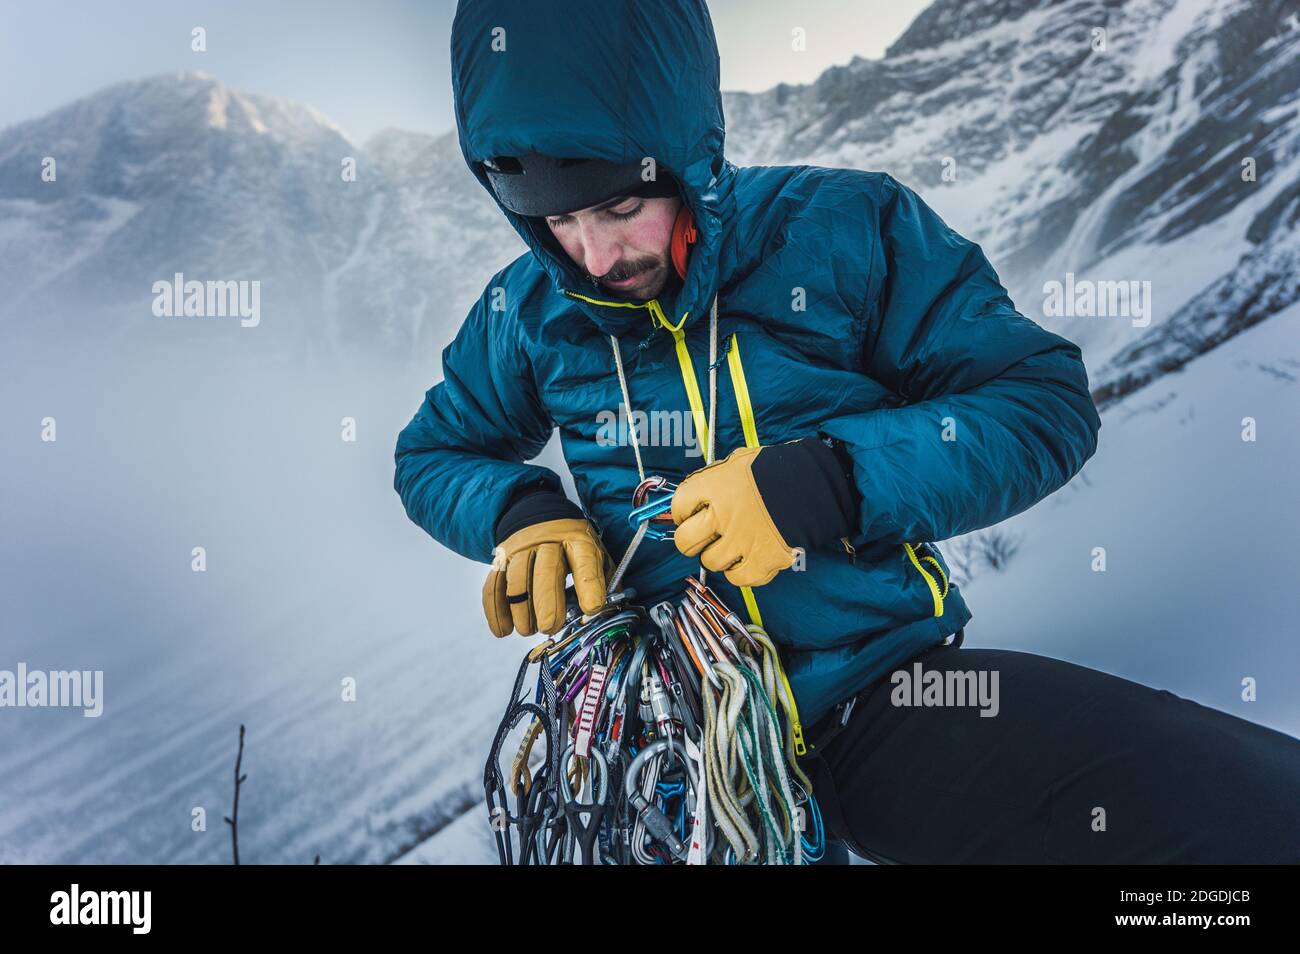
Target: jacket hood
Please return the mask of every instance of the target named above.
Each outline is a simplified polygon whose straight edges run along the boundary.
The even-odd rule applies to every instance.
[[[626,163],[652,159],[679,182],[683,200],[693,213],[699,236],[691,251],[685,279],[676,293],[660,295],[660,303],[671,322],[692,321],[705,313],[723,278],[721,261],[733,227],[735,168],[723,157],[724,128],[716,38],[704,0],[567,0],[561,8],[534,0],[460,0],[450,35],[453,93],[460,149],[472,173],[496,200],[479,162],[494,156],[532,153]],[[583,275],[540,220],[516,215],[496,202],[558,289],[613,300]],[[605,333],[616,333],[642,317],[641,312],[577,302]]]

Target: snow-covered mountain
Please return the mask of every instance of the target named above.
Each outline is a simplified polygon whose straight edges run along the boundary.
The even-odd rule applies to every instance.
[[[184,73],[119,83],[40,118],[0,132],[0,284],[7,290],[0,307],[10,331],[30,332],[48,315],[59,315],[56,333],[70,320],[111,323],[135,330],[154,327],[152,284],[181,272],[187,280],[259,280],[264,317],[258,331],[293,351],[336,353],[345,349],[386,356],[435,354],[491,274],[521,252],[524,246],[465,168],[452,135],[435,137],[386,129],[360,145],[311,107],[229,89],[203,73]],[[54,159],[55,181],[41,178],[45,157]]]
[[[729,156],[738,163],[809,163],[885,170],[914,187],[958,230],[981,243],[1023,312],[1084,346],[1098,399],[1107,403],[1300,298],[1300,12],[1287,0],[937,0],[881,58],[829,69],[813,84],[725,96]],[[430,358],[449,338],[487,278],[524,248],[465,167],[452,132],[436,137],[388,129],[359,144],[310,107],[227,89],[210,76],[186,73],[117,84],[41,118],[0,132],[0,280],[9,330],[74,306],[113,313],[110,322],[149,327],[152,282],[183,272],[188,279],[261,279],[266,336],[287,338],[296,349]],[[1092,281],[1151,282],[1149,324],[1112,317],[1059,317],[1044,313],[1044,283],[1068,275]],[[57,160],[57,181],[41,181],[42,159]],[[355,181],[344,181],[343,163],[355,160]]]
[[[885,170],[917,189],[955,229],[981,243],[1023,313],[1083,345],[1098,400],[1104,405],[1300,299],[1300,9],[1290,0],[939,0],[922,13],[880,61],[860,59],[826,71],[814,84],[727,96],[728,148],[734,162],[819,164]],[[1065,282],[1067,273],[1093,281],[1151,281],[1152,317],[1146,328],[1118,318],[1055,318],[1043,312],[1045,281]],[[1253,166],[1254,179],[1243,181],[1243,163]]]

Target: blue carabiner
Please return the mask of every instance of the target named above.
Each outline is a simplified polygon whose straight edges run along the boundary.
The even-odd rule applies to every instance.
[[[646,536],[654,540],[672,539],[675,527],[669,526],[665,528],[662,521],[656,521],[655,518],[672,510],[673,496],[670,492],[666,497],[648,503],[633,509],[629,515],[629,525],[636,529],[643,522],[647,523]]]
[[[635,530],[645,524],[645,536],[655,540],[673,539],[675,527],[670,517],[663,519],[663,515],[671,511],[676,484],[659,475],[652,475],[642,479],[632,494],[633,509],[629,515],[629,523]],[[663,497],[651,498],[651,491],[664,493]]]

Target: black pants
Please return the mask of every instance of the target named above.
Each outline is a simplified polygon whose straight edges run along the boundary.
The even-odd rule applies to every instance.
[[[1059,660],[1016,651],[940,646],[917,657],[924,670],[997,672],[997,715],[983,718],[978,704],[908,707],[893,704],[891,673],[859,698],[843,728],[804,761],[829,830],[856,853],[883,863],[1300,863],[1300,740],[1157,689]],[[815,741],[839,722],[834,712],[808,734]],[[848,863],[843,849],[831,841],[825,863]],[[913,674],[913,662],[898,669]]]

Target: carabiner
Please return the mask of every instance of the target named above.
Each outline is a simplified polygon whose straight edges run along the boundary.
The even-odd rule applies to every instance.
[[[643,523],[647,524],[646,529],[646,537],[655,540],[672,539],[675,527],[671,514],[673,498],[677,485],[658,475],[653,475],[640,482],[633,493],[633,509],[629,515],[629,525],[635,529]],[[652,491],[659,492],[666,491],[666,495],[653,499],[648,498]]]
[[[579,864],[592,865],[600,863],[599,850],[597,842],[600,829],[605,819],[609,773],[608,761],[599,748],[592,748],[589,760],[584,760],[589,768],[587,781],[580,783],[580,791],[575,792],[568,765],[576,756],[574,743],[570,742],[564,751],[561,761],[562,769],[560,783],[563,809],[569,829],[564,853],[567,860],[572,860],[574,849],[578,848]],[[588,782],[590,786],[591,802],[577,801]]]

